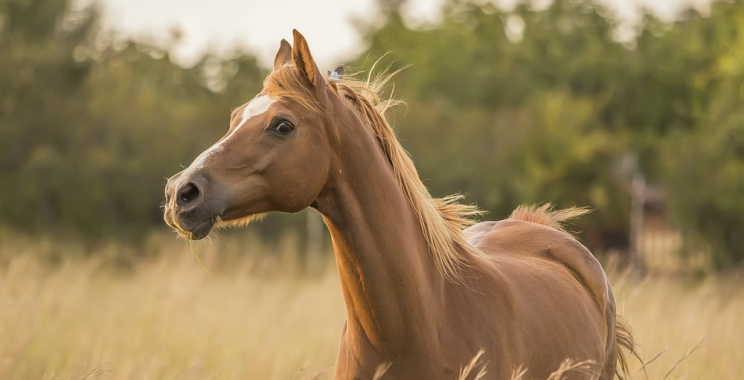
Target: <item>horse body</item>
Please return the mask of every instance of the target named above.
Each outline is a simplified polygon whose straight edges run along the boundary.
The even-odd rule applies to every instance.
[[[245,223],[256,215],[272,211],[297,212],[309,206],[320,212],[331,234],[347,315],[335,370],[335,379],[372,379],[380,365],[390,364],[382,379],[458,379],[458,372],[482,349],[487,379],[509,379],[518,369],[526,369],[525,379],[544,379],[566,359],[592,362],[591,371],[569,373],[575,379],[610,379],[615,375],[617,344],[614,301],[603,270],[587,249],[560,228],[559,222],[581,212],[552,212],[545,208],[520,208],[505,221],[480,223],[463,230],[474,210],[448,199],[433,199],[416,175],[415,168],[380,112],[362,92],[372,89],[352,81],[325,81],[312,59],[305,40],[296,30],[294,48],[282,40],[273,71],[257,99],[235,111],[228,135],[200,156],[190,167],[172,177],[166,187],[166,222],[187,238],[204,238],[213,227]]]
[[[375,206],[370,211],[361,206],[358,211],[361,215],[351,215],[341,223],[325,220],[331,232],[348,313],[336,367],[336,379],[372,379],[379,364],[390,362],[385,379],[456,379],[459,370],[483,349],[488,379],[509,379],[520,367],[527,370],[525,378],[545,379],[568,357],[575,361],[592,360],[594,372],[587,374],[573,373],[574,378],[587,378],[604,371],[610,379],[614,374],[613,348],[605,345],[615,326],[605,316],[606,298],[596,299],[594,295],[607,290],[605,284],[600,290],[586,287],[590,280],[577,275],[580,271],[554,259],[552,252],[594,260],[592,256],[584,257],[586,249],[568,235],[553,228],[525,221],[513,220],[484,224],[490,230],[472,243],[492,258],[494,266],[475,260],[462,269],[462,283],[452,283],[442,278],[436,271],[412,212],[391,180],[391,188],[371,191],[387,200],[381,203],[358,202]],[[600,267],[593,261],[596,275],[604,277]],[[361,188],[370,188],[369,181],[359,181]],[[610,370],[603,369],[611,362]]]

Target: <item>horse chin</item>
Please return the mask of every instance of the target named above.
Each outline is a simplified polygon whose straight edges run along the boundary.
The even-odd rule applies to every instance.
[[[189,240],[200,240],[206,238],[214,230],[219,230],[223,229],[244,227],[254,221],[262,219],[267,214],[261,213],[234,219],[223,220],[220,214],[199,223],[189,230],[182,229],[180,226],[173,226],[174,230],[182,237]]]
[[[252,223],[252,222],[260,220],[268,214],[266,213],[261,213],[230,219],[217,217],[217,222],[214,226],[214,228],[220,230],[220,229],[239,228],[245,227]]]
[[[208,236],[212,230],[216,221],[214,217],[201,222],[188,231],[176,230],[180,235],[190,240],[200,240]]]

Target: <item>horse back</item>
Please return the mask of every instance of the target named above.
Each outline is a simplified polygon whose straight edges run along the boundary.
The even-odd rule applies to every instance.
[[[469,238],[469,242],[482,251],[487,253],[497,262],[509,262],[515,265],[536,266],[544,265],[545,272],[549,273],[555,267],[548,264],[557,264],[567,272],[587,289],[603,314],[611,297],[609,284],[604,271],[599,263],[589,250],[569,234],[547,226],[531,222],[518,220],[507,219],[499,222],[488,221],[476,224],[465,231]]]

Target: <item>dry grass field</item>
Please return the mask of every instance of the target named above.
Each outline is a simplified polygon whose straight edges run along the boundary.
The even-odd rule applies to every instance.
[[[345,310],[332,261],[323,275],[307,276],[297,269],[296,240],[290,239],[267,255],[257,252],[267,249],[247,238],[225,238],[194,246],[212,273],[207,275],[196,261],[187,245],[168,236],[154,238],[141,248],[149,258],[130,259],[143,253],[110,246],[98,248],[86,259],[80,246],[58,246],[47,240],[32,241],[0,235],[0,379],[330,379]],[[613,272],[612,277],[620,310],[633,327],[642,358],[650,362],[646,367],[648,379],[741,379],[744,368],[744,280],[731,276],[727,278],[649,277],[642,279]],[[633,362],[634,379],[646,379],[637,362]]]

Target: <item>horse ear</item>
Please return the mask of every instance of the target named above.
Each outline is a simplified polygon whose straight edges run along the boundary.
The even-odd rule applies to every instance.
[[[292,48],[290,44],[284,39],[282,39],[280,45],[280,46],[275,58],[273,67],[274,71],[278,70],[282,66],[288,62],[292,59]]]
[[[294,41],[292,53],[292,59],[296,68],[301,76],[306,79],[307,83],[319,89],[325,82],[321,73],[314,61],[311,55],[307,42],[303,36],[295,29],[293,32]]]

